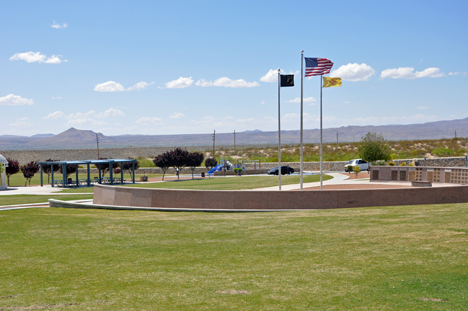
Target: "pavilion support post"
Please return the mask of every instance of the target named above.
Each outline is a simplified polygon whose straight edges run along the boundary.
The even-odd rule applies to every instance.
[[[40,179],[41,187],[43,187],[43,168],[41,163],[40,165]]]
[[[112,186],[113,184],[113,163],[111,162],[110,161],[109,166],[110,182]]]
[[[133,180],[133,184],[135,184],[135,162],[132,162],[132,172],[133,172],[132,176]]]
[[[76,185],[78,188],[79,184],[79,167],[80,166],[76,165]]]
[[[124,175],[123,172],[123,166],[121,161],[120,165],[121,173],[121,184],[123,184]]]
[[[51,177],[52,181],[51,186],[54,187],[54,167],[52,163],[51,166]]]
[[[98,170],[99,178],[98,183],[101,184],[101,166],[102,165],[98,164]]]
[[[90,165],[91,164],[87,163],[87,186],[90,187]]]
[[[66,164],[62,164],[62,170],[63,184],[64,188],[66,186],[68,182],[66,172],[67,171],[66,168]]]

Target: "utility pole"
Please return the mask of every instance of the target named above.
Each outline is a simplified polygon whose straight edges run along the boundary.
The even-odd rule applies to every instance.
[[[99,148],[99,141],[98,134],[96,134],[97,149],[98,155],[98,161],[100,159]]]
[[[215,160],[215,129],[214,132],[212,136],[213,144],[213,157]]]
[[[236,148],[236,134],[234,129],[234,151]]]
[[[338,144],[339,134],[337,130],[336,136],[337,138],[337,146]]]
[[[456,129],[455,131],[455,138],[457,138]]]

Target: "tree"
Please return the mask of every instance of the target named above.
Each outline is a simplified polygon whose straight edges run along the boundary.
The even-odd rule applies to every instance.
[[[121,163],[122,169],[124,172],[127,171],[128,171],[131,176],[132,180],[134,178],[133,173],[133,163],[131,162],[123,162],[125,163]],[[139,163],[137,160],[134,165],[135,170],[137,170],[139,167]],[[128,158],[131,159],[133,158]]]
[[[217,165],[217,160],[214,158],[207,158],[205,161],[205,166],[208,170],[209,171],[214,167]]]
[[[20,167],[21,170],[26,180],[25,184],[25,188],[27,185],[29,181],[29,186],[31,180],[34,176],[39,170],[40,168],[36,161],[32,161]]]
[[[14,159],[9,158],[5,159],[8,161],[8,167],[5,168],[6,173],[7,177],[7,182],[8,186],[10,186],[9,179],[11,175],[17,174],[20,170],[20,166],[18,161]]]
[[[379,160],[383,160],[387,161],[391,159],[391,150],[387,143],[382,134],[372,133],[374,132],[368,132],[365,136],[361,138],[361,142],[358,148],[358,152],[360,156],[363,160],[371,163]]]
[[[157,156],[153,161],[156,166],[161,168],[163,172],[163,175],[162,180],[164,180],[165,173],[167,172],[168,168],[172,166],[172,163],[170,151],[168,151],[164,153]]]
[[[70,174],[76,173],[78,167],[76,166],[78,165],[66,165],[66,171],[65,173],[67,177],[67,179]],[[62,175],[63,173],[63,167],[61,164],[59,170]]]
[[[51,168],[53,166],[49,165],[43,165],[42,168],[43,172],[48,175],[48,183],[50,183]],[[53,170],[55,172],[59,171],[60,168],[59,165],[54,165]],[[55,160],[49,159],[44,162],[57,162],[60,160]]]
[[[199,152],[192,152],[188,154],[187,162],[187,166],[190,167],[190,168],[192,172],[192,179],[194,179],[194,170],[201,165],[204,159],[204,154]]]
[[[180,173],[182,169],[182,168],[186,166],[188,162],[188,158],[189,152],[186,150],[179,147],[175,149],[170,151],[170,158],[172,163],[171,164],[179,173],[177,177],[180,178]]]

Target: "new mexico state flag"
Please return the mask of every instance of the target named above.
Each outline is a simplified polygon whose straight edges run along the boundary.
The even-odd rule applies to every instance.
[[[342,82],[341,78],[337,78],[323,77],[323,87],[338,87],[342,85]]]

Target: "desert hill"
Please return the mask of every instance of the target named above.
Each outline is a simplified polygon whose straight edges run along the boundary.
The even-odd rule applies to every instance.
[[[88,130],[82,130],[71,128],[57,135],[45,134],[38,134],[30,137],[9,135],[0,136],[0,150],[18,150],[88,148],[96,148],[96,134],[99,138],[99,147],[104,148],[133,147],[186,146],[208,146],[212,144],[212,133],[202,134],[156,135],[130,135],[108,136]],[[430,139],[453,138],[456,132],[458,137],[468,137],[468,118],[464,119],[432,122],[421,124],[373,126],[352,126],[323,129],[323,142],[336,142],[338,133],[338,142],[348,142],[357,141],[368,132],[382,133],[387,140],[413,140]],[[278,139],[277,131],[266,131],[255,130],[251,131],[236,132],[236,145],[255,145],[276,144]],[[281,138],[283,144],[299,144],[300,134],[299,130],[282,131]],[[216,133],[216,145],[232,146],[234,141],[233,133]],[[316,143],[320,141],[320,131],[316,129],[304,130],[304,143]]]

